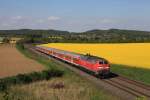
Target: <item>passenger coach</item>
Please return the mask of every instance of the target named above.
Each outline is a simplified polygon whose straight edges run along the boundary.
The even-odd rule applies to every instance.
[[[94,56],[90,56],[88,53],[88,55],[84,55],[71,52],[57,49],[53,48],[51,48],[43,46],[36,46],[36,50],[37,50],[48,55],[55,57],[67,62],[72,64],[83,68],[93,72],[96,74],[94,75],[98,75],[104,77],[109,75],[110,71],[110,65],[108,61],[106,59]]]

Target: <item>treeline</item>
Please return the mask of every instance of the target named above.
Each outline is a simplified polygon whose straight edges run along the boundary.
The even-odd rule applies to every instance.
[[[127,30],[114,29],[104,30],[92,30],[80,33],[70,32],[66,31],[52,30],[35,30],[27,29],[23,29],[21,30],[0,30],[0,36],[11,37],[21,37],[25,39],[27,41],[25,42],[34,43],[44,43],[55,42],[74,43],[132,43],[132,42],[136,43],[141,42],[141,43],[146,42],[150,42],[150,32],[145,31]]]

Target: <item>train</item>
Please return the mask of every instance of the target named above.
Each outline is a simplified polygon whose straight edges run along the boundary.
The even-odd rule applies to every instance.
[[[89,54],[84,55],[82,54],[71,52],[67,51],[54,48],[47,47],[40,45],[39,45],[35,47],[37,51],[41,52],[45,54],[59,59],[66,62],[79,67],[94,73],[95,75],[100,77],[103,78],[109,76],[110,72],[110,65],[109,61],[103,58],[95,56],[93,56]]]

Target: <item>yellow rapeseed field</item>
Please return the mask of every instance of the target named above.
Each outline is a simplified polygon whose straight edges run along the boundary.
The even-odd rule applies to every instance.
[[[89,53],[96,56],[103,57],[110,61],[111,63],[120,64],[133,66],[145,68],[150,68],[150,43],[136,43],[114,44],[81,44],[63,43],[51,43],[47,44],[43,44],[43,46],[56,48],[59,49],[65,50],[78,53],[84,54]]]

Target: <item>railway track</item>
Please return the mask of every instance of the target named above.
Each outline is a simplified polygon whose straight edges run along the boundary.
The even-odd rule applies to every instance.
[[[121,76],[117,77],[117,78],[124,81],[128,81],[127,82],[135,85],[147,90],[150,91],[150,85],[143,84],[142,82],[134,81],[136,80],[131,80],[125,77]]]
[[[137,83],[134,81],[124,78],[123,78],[119,76],[118,77],[111,79],[104,79],[103,81],[116,87],[122,90],[131,94],[136,97],[144,97],[142,96],[149,98],[150,98],[150,92],[149,87],[144,86],[143,84],[139,84],[137,81]]]
[[[111,78],[111,77],[108,79],[100,79],[88,74],[87,73],[82,71],[78,69],[73,66],[74,67],[69,67],[73,65],[69,65],[52,57],[49,56],[37,51],[33,48],[30,48],[31,51],[36,53],[40,55],[44,55],[42,56],[47,57],[54,60],[56,62],[72,70],[91,81],[100,88],[110,92],[111,93],[118,96],[122,99],[127,100],[133,100],[137,98],[146,97],[147,99],[145,100],[150,100],[150,86],[148,85],[146,85],[140,82],[134,81],[136,80],[131,80],[122,76],[119,76],[119,75],[115,77]]]

